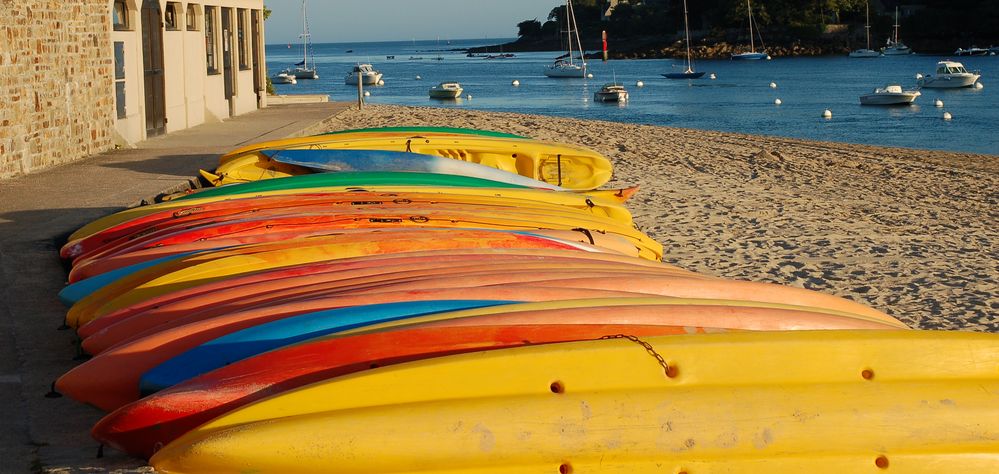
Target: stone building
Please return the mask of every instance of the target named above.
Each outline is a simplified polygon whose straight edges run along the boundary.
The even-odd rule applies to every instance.
[[[150,137],[241,114],[266,106],[263,16],[263,0],[210,0],[194,2],[157,0],[0,0],[0,179],[72,161],[119,146],[127,146]]]

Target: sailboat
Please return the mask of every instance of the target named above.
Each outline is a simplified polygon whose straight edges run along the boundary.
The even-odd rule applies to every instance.
[[[865,26],[867,46],[849,53],[849,57],[854,58],[873,58],[883,56],[880,52],[870,49],[870,32],[869,9],[869,2],[867,2],[866,17],[866,22]]]
[[[684,20],[686,44],[686,54],[687,66],[685,71],[681,73],[668,73],[662,75],[665,77],[671,79],[697,79],[702,77],[706,73],[702,72],[695,72],[693,69],[690,48],[690,38],[687,5],[686,0],[683,1],[684,10]]]
[[[545,76],[556,78],[585,78],[587,75],[587,66],[585,60],[571,3],[571,0],[566,0],[567,42],[567,53],[557,58],[553,64],[546,67]],[[579,52],[579,63],[575,63],[573,55],[573,37]]]
[[[905,55],[912,54],[912,50],[899,40],[899,16],[898,7],[896,7],[893,37],[888,39],[886,47],[881,50],[886,55]]]
[[[754,23],[750,1],[746,0],[749,20],[749,33],[751,44],[751,51],[737,54],[733,54],[731,58],[735,60],[755,60],[770,59],[770,56],[765,51],[757,52],[755,49],[755,40],[753,32],[753,25]],[[761,47],[765,48],[762,42],[762,34],[761,37]]]
[[[303,48],[303,61],[295,64],[295,67],[288,70],[286,72],[298,79],[318,79],[319,77],[315,68],[314,54],[313,54],[306,7],[306,0],[303,0],[302,5],[303,27],[303,33],[298,37],[302,38]]]

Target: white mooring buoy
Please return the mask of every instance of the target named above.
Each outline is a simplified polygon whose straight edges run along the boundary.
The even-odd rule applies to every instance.
[[[947,112],[944,112],[943,116],[943,120],[948,121],[952,120],[953,117],[951,113]]]
[[[922,80],[924,76],[920,73],[917,73],[915,76],[915,78],[917,81]]]
[[[938,99],[936,99],[936,101],[934,103],[935,107],[942,107],[944,106],[944,102],[942,100]]]
[[[420,75],[416,75],[418,76],[415,76],[415,80],[422,80],[422,77]]]
[[[823,118],[827,119],[831,119],[832,117],[832,113],[829,109],[825,109],[822,115]]]
[[[980,82],[976,82],[974,87],[976,88],[974,89],[983,89],[984,87],[982,83]]]
[[[644,82],[642,81],[637,81],[635,86],[641,88],[644,87]]]
[[[370,91],[364,91],[364,94],[362,94],[366,97],[369,97],[371,95]]]
[[[516,87],[520,86],[520,81],[515,79],[515,80],[512,81],[512,86]]]
[[[718,78],[717,77],[716,74],[712,73],[711,73],[709,77],[709,78],[713,80]]]
[[[771,82],[769,85],[770,88],[775,89],[777,88],[777,84],[775,82]]]
[[[592,73],[588,73],[586,77],[589,78],[593,78],[593,74]]]
[[[778,98],[774,101],[775,106],[776,105],[780,105],[782,104],[782,100]]]
[[[377,83],[377,85],[382,86],[385,84],[384,80],[379,80]]]
[[[467,100],[471,100],[472,99],[472,95],[471,94],[467,94],[466,97]]]

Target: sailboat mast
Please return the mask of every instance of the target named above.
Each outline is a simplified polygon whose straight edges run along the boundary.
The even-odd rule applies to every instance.
[[[898,7],[896,6],[895,22],[894,27],[894,43],[898,43],[899,33],[899,27],[900,27],[898,19],[899,14],[898,11]]]
[[[686,44],[687,66],[687,71],[688,73],[692,72],[692,66],[690,48],[690,39],[689,28],[688,15],[687,4],[686,0],[684,0],[683,4],[684,8],[684,20],[685,30]]]
[[[582,48],[580,39],[579,34],[578,26],[575,19],[574,12],[571,5],[571,1],[567,0],[567,4],[569,11],[570,17],[572,24],[571,28],[574,32],[575,38],[580,55],[580,61],[583,68],[583,73],[585,74],[586,65],[583,48]],[[572,37],[568,38],[571,44]],[[570,51],[570,59],[571,57],[571,49]]]
[[[747,0],[747,7],[749,18],[749,29],[751,44],[751,52],[755,53],[754,35],[753,30],[753,22],[751,6],[750,4],[750,0]]]
[[[869,2],[870,1],[866,2],[866,27],[865,25],[867,44],[867,49],[870,50],[870,33],[869,10]]]
[[[306,7],[306,0],[303,0],[302,5],[303,33],[299,36],[302,40],[303,48],[303,68],[308,70],[308,48],[309,36]]]

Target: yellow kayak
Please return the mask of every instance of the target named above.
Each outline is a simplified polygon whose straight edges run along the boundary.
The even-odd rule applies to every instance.
[[[356,189],[349,187],[329,187],[269,191],[250,194],[241,194],[170,201],[127,209],[95,220],[77,230],[69,237],[69,241],[80,239],[127,221],[165,210],[175,210],[182,213],[185,209],[196,209],[214,202],[262,197],[352,193],[355,197],[364,194],[366,203],[371,192],[384,195],[381,200],[374,199],[380,204],[409,196],[396,195],[414,194],[413,200],[435,200],[441,202],[466,202],[474,204],[491,204],[509,206],[543,208],[555,206],[583,210],[594,215],[612,218],[625,225],[632,225],[631,213],[618,202],[591,195],[527,189],[503,188],[474,188],[456,187],[390,186],[386,187],[364,187],[365,193],[358,193]],[[344,202],[358,202],[353,200]]]
[[[595,189],[609,181],[613,168],[609,160],[593,150],[566,144],[534,140],[475,136],[410,136],[347,138],[332,135],[286,139],[254,145],[259,150],[224,155],[214,175],[220,178],[212,184],[218,185],[310,173],[306,169],[273,161],[258,151],[262,149],[305,149],[378,150],[407,152],[444,157],[480,164],[569,189],[584,190]]]
[[[999,472],[999,335],[918,331],[811,331],[807,332],[738,332],[560,343],[457,355],[385,367],[313,384],[238,409],[197,428],[164,447],[149,462],[160,473],[218,472],[461,473],[753,473],[757,472],[876,473]]]

